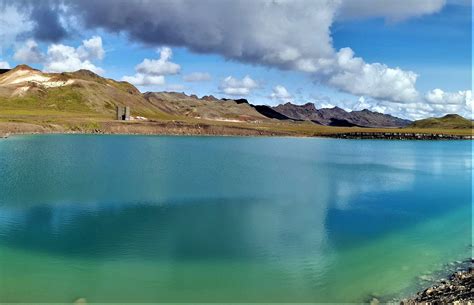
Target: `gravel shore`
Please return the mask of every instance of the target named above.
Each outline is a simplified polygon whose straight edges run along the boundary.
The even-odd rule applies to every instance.
[[[448,278],[450,279],[442,280],[437,284],[425,289],[412,298],[406,300],[402,300],[399,304],[468,304],[474,304],[474,270],[471,260],[471,265],[467,270],[457,271]]]

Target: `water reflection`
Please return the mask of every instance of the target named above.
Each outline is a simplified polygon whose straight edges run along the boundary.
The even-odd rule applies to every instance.
[[[314,297],[334,295],[339,287],[334,273],[351,259],[361,265],[365,257],[362,249],[376,243],[384,244],[384,238],[419,226],[432,218],[447,214],[470,202],[471,176],[465,168],[471,164],[470,147],[457,143],[446,145],[435,143],[341,141],[310,139],[262,139],[143,137],[76,137],[52,136],[0,142],[0,248],[17,250],[49,257],[56,263],[58,258],[76,261],[81,264],[61,263],[61,270],[46,270],[55,281],[61,281],[65,273],[75,278],[85,270],[109,281],[117,268],[125,268],[131,277],[143,285],[144,300],[152,301],[157,289],[180,290],[180,282],[199,274],[203,281],[187,296],[198,295],[205,301],[205,291],[218,286],[230,297],[240,289],[253,296],[277,295]],[[359,266],[353,278],[362,275],[371,266]],[[373,260],[379,259],[385,253],[373,251]],[[40,266],[32,264],[30,273],[40,272]],[[20,271],[10,267],[3,270],[16,275]],[[1,265],[6,266],[11,258],[3,257]],[[397,245],[403,246],[404,238],[398,238]],[[223,273],[229,278],[223,279],[216,276]],[[205,266],[193,267],[195,263],[205,263]],[[174,302],[183,299],[169,297]]]

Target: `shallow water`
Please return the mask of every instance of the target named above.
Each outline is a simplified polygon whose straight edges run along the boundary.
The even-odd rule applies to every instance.
[[[440,142],[345,140],[302,138],[258,138],[44,135],[11,137],[0,141],[0,300],[4,302],[69,302],[81,297],[93,302],[363,302],[375,297],[386,300],[413,293],[420,284],[418,276],[442,270],[450,262],[471,257],[472,155],[471,141]]]

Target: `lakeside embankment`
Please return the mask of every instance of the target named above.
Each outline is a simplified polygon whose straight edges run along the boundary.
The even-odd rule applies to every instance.
[[[0,138],[21,134],[53,134],[57,133],[66,134],[123,134],[154,135],[227,136],[284,136],[307,137],[323,137],[347,139],[374,139],[397,140],[470,140],[474,138],[471,132],[455,132],[435,130],[422,132],[417,130],[404,130],[400,129],[394,130],[374,129],[361,131],[360,127],[354,129],[322,126],[318,128],[301,124],[272,125],[246,124],[216,124],[205,121],[201,122],[172,121],[123,122],[115,121],[89,122],[82,122],[74,124],[11,122],[0,122]]]
[[[354,132],[352,133],[345,133],[326,135],[326,136],[335,138],[352,139],[382,139],[405,140],[470,140],[474,139],[474,135],[456,135],[446,134],[424,133],[395,132]]]
[[[197,136],[201,135],[216,136],[287,136],[292,134],[282,132],[254,129],[237,126],[213,125],[202,123],[193,124],[177,121],[149,122],[142,122],[126,123],[110,121],[99,124],[83,124],[71,126],[55,124],[50,124],[10,123],[0,123],[0,138],[12,135],[33,134],[114,134],[147,135],[184,135]]]
[[[419,292],[415,296],[400,301],[400,304],[406,305],[419,304],[471,304],[474,300],[474,269],[472,266],[472,259],[470,264],[470,266],[463,269],[455,271],[448,279],[442,279],[437,283]]]

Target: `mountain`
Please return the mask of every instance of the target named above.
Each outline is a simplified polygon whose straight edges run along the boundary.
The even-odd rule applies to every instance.
[[[135,113],[146,115],[161,113],[160,109],[151,105],[134,86],[126,82],[121,82],[104,78],[88,70],[83,70],[67,73],[45,73],[24,65],[21,65],[0,75],[0,106],[11,108],[25,108],[35,110],[51,110],[73,112],[91,112],[101,114],[114,114],[116,105],[126,105],[131,106]]]
[[[439,118],[429,118],[416,121],[409,125],[409,127],[416,128],[424,128],[447,129],[469,129],[473,128],[473,122],[459,115],[455,114],[449,114]]]
[[[91,113],[112,116],[115,112],[116,106],[131,106],[132,115],[144,116],[152,118],[165,116],[199,118],[221,121],[257,121],[269,119],[257,111],[245,99],[233,100],[221,100],[211,95],[200,98],[194,95],[189,96],[183,93],[169,92],[148,92],[143,94],[135,87],[129,83],[104,78],[88,70],[64,73],[47,73],[37,70],[25,65],[21,65],[11,70],[2,70],[0,77],[0,107],[11,109],[18,108],[37,111],[41,110],[82,113]]]
[[[302,121],[310,121],[320,125],[333,126],[386,127],[399,127],[428,128],[461,129],[472,128],[472,122],[457,115],[448,115],[442,118],[433,118],[412,122],[388,115],[367,110],[348,112],[341,108],[317,109],[314,104],[295,105],[288,103],[273,107],[262,105],[252,105],[247,99],[220,99],[211,95],[200,97],[173,92],[148,92],[143,94],[130,83],[105,78],[87,70],[63,73],[46,73],[21,64],[12,70],[0,70],[0,107],[3,119],[14,120],[23,120],[24,115],[43,116],[40,120],[47,122],[53,122],[48,114],[75,114],[76,119],[87,119],[95,115],[105,119],[113,119],[116,106],[131,106],[132,116],[143,116],[151,119],[176,118],[203,119],[226,122],[271,122],[271,120]]]
[[[343,109],[338,107],[330,108],[317,109],[314,104],[310,103],[302,105],[297,105],[290,103],[285,103],[272,108],[272,109],[289,118],[297,120],[308,120],[321,125],[332,126],[341,126],[350,127],[354,126],[365,127],[404,127],[411,123],[409,120],[406,120],[389,115],[370,111],[366,109],[359,111],[348,112]]]
[[[243,98],[239,99],[230,99],[224,98],[221,100],[228,101],[234,101],[238,104],[247,104],[254,108],[256,111],[262,115],[267,118],[281,120],[294,120],[276,111],[271,107],[266,105],[254,105],[250,104],[248,100]]]
[[[226,99],[220,100],[212,96],[206,96],[199,98],[194,95],[189,96],[183,93],[169,92],[148,92],[144,94],[145,99],[152,105],[158,108],[162,111],[169,114],[194,118],[200,118],[212,120],[231,121],[249,121],[264,120],[268,118],[258,112],[245,100],[234,100]]]

